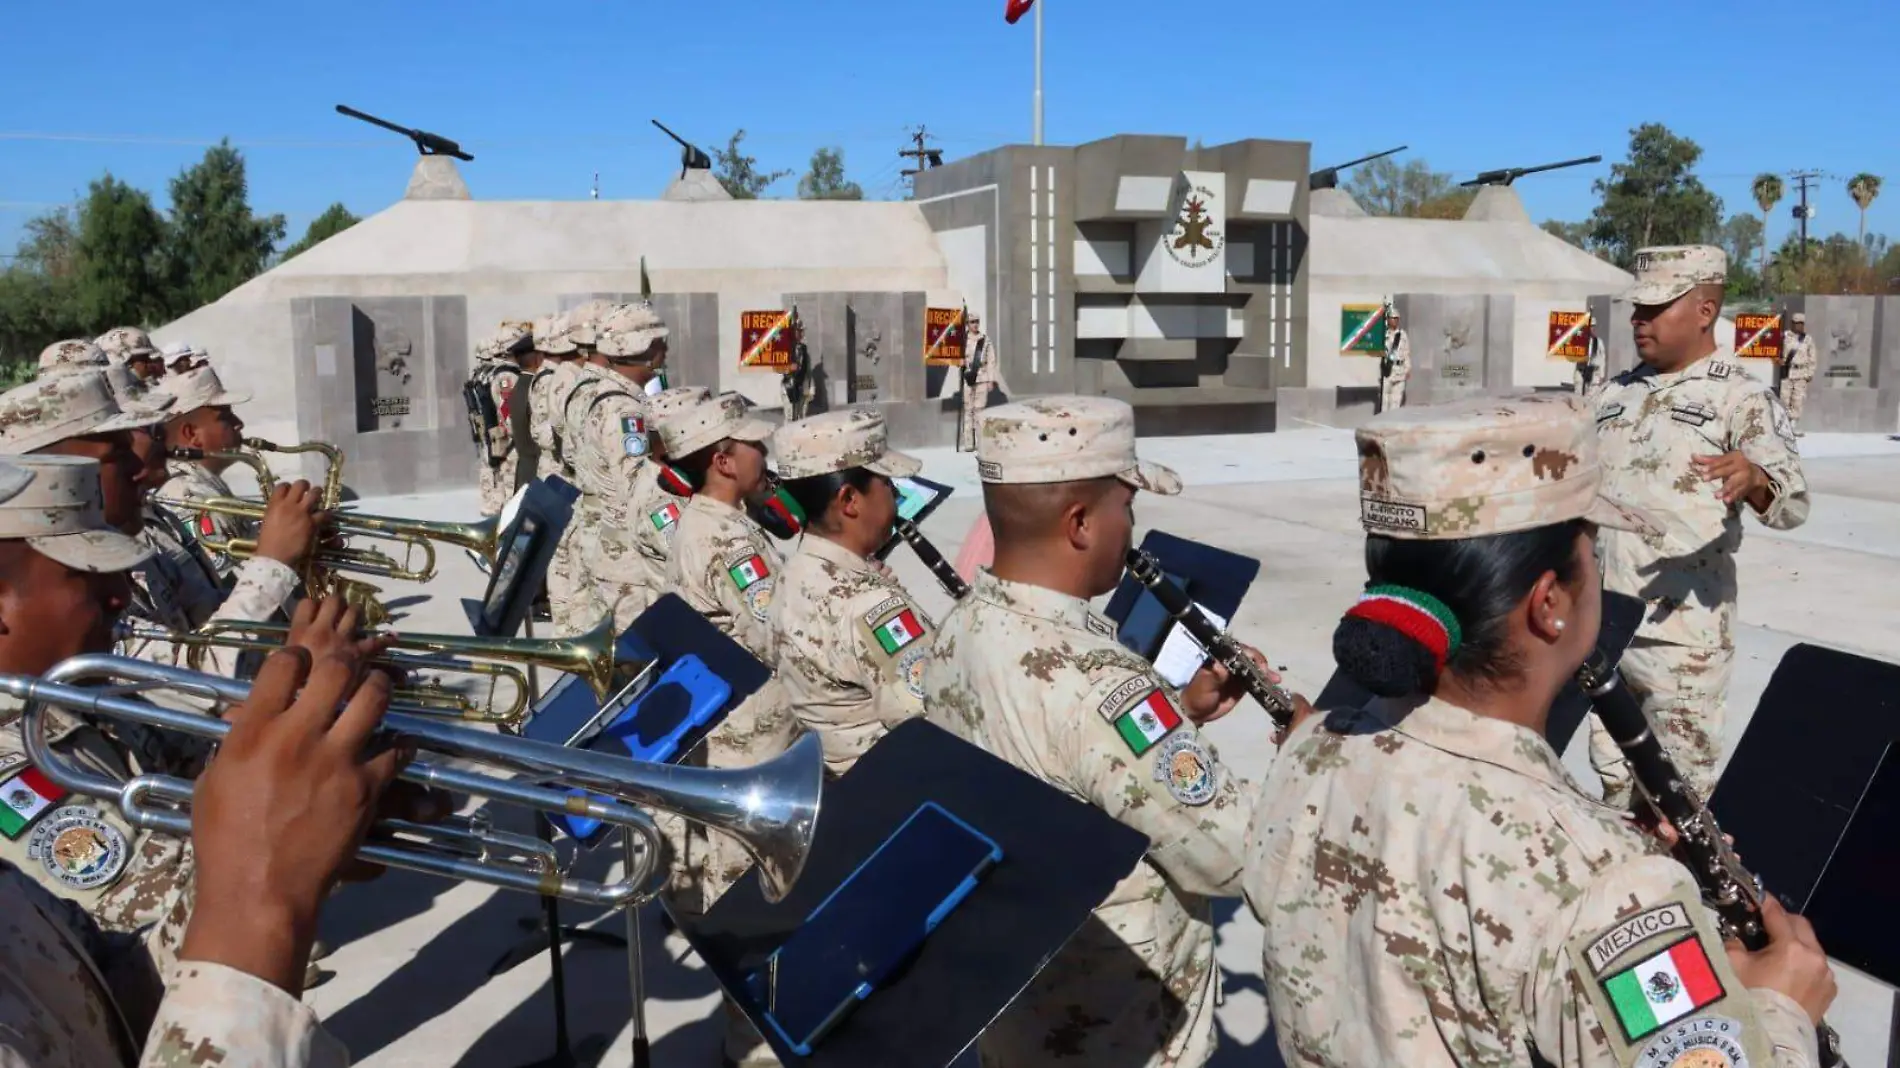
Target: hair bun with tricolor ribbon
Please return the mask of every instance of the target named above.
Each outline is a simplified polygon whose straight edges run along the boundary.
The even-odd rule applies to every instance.
[[[1397,697],[1430,692],[1437,678],[1462,644],[1462,629],[1456,616],[1441,599],[1415,588],[1393,584],[1371,585],[1346,613],[1334,635],[1334,657],[1345,674],[1378,696]]]

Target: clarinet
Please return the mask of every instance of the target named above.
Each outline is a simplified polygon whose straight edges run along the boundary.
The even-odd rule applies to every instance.
[[[1578,671],[1577,682],[1590,699],[1598,719],[1625,756],[1642,797],[1679,833],[1674,853],[1696,879],[1706,905],[1715,913],[1722,936],[1736,939],[1751,952],[1766,947],[1768,939],[1759,917],[1764,889],[1758,877],[1742,866],[1703,800],[1690,787],[1652,729],[1651,722],[1617,670],[1599,648]],[[1824,1021],[1816,1027],[1821,1064],[1826,1068],[1843,1065],[1837,1033]]]
[[[1245,654],[1230,632],[1218,629],[1184,592],[1164,575],[1154,557],[1139,549],[1131,549],[1127,558],[1128,571],[1151,592],[1166,612],[1233,675],[1241,679],[1249,693],[1266,709],[1279,732],[1285,733],[1295,713],[1294,701],[1285,689],[1271,682],[1258,664]]]
[[[961,600],[968,592],[970,588],[947,560],[922,534],[912,521],[899,517],[894,524],[897,536],[909,544],[920,560],[930,568],[936,578],[953,599]],[[878,556],[881,560],[895,544],[896,539],[892,539]]]

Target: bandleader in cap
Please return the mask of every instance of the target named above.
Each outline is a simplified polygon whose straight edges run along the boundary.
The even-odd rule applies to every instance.
[[[153,426],[164,418],[162,413],[149,409],[137,412],[123,410],[110,390],[103,372],[95,371],[58,374],[45,377],[0,394],[0,454],[22,455],[73,438]]]
[[[882,415],[868,408],[850,408],[840,411],[825,413],[780,426],[771,437],[771,449],[780,479],[793,480],[859,468],[893,479],[914,476],[923,468],[920,460],[889,448],[886,425]]]
[[[774,432],[771,424],[751,416],[745,399],[737,393],[727,393],[714,396],[710,395],[678,412],[660,419],[658,425],[666,452],[672,458],[683,459],[727,439],[756,443],[766,443]]]
[[[1670,304],[1700,284],[1724,285],[1726,281],[1727,257],[1723,250],[1714,246],[1697,245],[1693,246],[1662,246],[1639,249],[1635,256],[1634,272],[1637,280],[1622,297],[1637,306],[1657,306]]]
[[[1162,465],[1140,460],[1136,454],[1134,413],[1130,404],[1110,398],[1087,396],[1046,396],[1008,404],[987,410],[978,426],[977,459],[981,481],[999,484],[1061,483],[1112,476],[1137,489],[1164,495],[1179,494],[1183,484],[1177,473]]]
[[[1582,518],[1603,526],[1659,537],[1662,527],[1649,513],[1600,495],[1602,476],[1591,409],[1572,393],[1525,393],[1396,410],[1373,418],[1355,433],[1360,462],[1362,524],[1368,533],[1404,540],[1456,540],[1528,530]]]
[[[252,396],[247,392],[227,391],[210,365],[200,365],[186,372],[167,376],[155,386],[155,391],[176,398],[169,414],[176,416],[188,415],[204,407],[230,407],[248,402]]]
[[[32,549],[70,569],[95,573],[125,572],[153,555],[141,542],[112,528],[104,517],[99,461],[89,458],[54,455],[28,455],[8,458],[4,477],[12,492],[0,501],[0,540],[24,540]],[[23,472],[28,480],[14,487]]]

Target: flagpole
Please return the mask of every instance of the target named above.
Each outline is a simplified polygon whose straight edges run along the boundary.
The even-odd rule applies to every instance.
[[[1041,146],[1044,142],[1043,50],[1043,10],[1048,0],[1036,0],[1034,11],[1035,19],[1033,115],[1033,144]]]

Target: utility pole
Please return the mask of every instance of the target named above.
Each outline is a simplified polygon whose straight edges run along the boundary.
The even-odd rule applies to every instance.
[[[908,181],[924,169],[942,166],[942,151],[927,145],[928,133],[924,126],[918,125],[909,136],[914,147],[900,150],[898,154],[903,158],[915,160],[918,166],[901,170],[901,176]]]
[[[1801,171],[1792,173],[1788,176],[1797,182],[1800,201],[1793,209],[1793,213],[1799,224],[1800,247],[1802,260],[1805,261],[1808,248],[1808,223],[1815,213],[1808,200],[1809,190],[1817,186],[1810,184],[1824,175],[1818,171]]]

